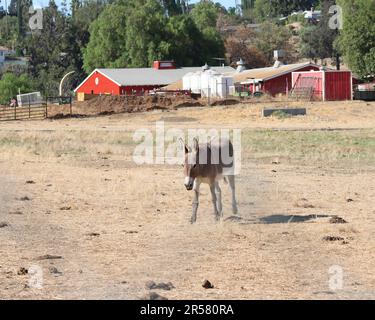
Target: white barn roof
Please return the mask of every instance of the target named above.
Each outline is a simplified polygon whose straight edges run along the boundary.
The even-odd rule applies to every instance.
[[[99,72],[120,86],[139,86],[154,85],[159,86],[168,85],[182,79],[187,73],[192,72],[201,71],[203,67],[183,67],[185,68],[169,69],[141,68],[113,68],[109,69],[101,68],[96,69],[74,90],[77,91],[82,84],[96,72]],[[209,69],[220,73],[230,73],[236,71],[232,67],[226,66],[224,67],[212,67]]]

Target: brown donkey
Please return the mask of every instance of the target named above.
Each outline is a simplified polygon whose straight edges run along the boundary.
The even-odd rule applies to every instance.
[[[185,160],[184,165],[185,181],[184,183],[187,190],[194,190],[194,197],[192,211],[191,223],[196,222],[199,199],[199,190],[201,182],[209,184],[211,193],[215,216],[217,221],[223,216],[222,211],[221,190],[219,184],[219,180],[223,179],[229,182],[232,194],[232,212],[237,215],[237,207],[235,193],[234,158],[234,153],[233,146],[230,140],[215,138],[208,143],[200,145],[195,137],[192,149],[188,145],[184,144],[185,152]]]

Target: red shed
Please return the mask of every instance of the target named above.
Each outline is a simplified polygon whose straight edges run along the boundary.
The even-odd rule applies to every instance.
[[[260,68],[242,71],[233,75],[236,85],[242,87],[251,92],[259,91],[266,92],[274,96],[278,94],[286,94],[292,89],[292,73],[296,71],[304,71],[319,70],[319,66],[312,63],[304,63],[284,65],[280,65],[276,63],[273,67]]]
[[[353,100],[353,77],[351,71],[325,70],[318,70],[320,71],[302,72],[293,72],[292,76],[293,88],[293,92],[300,94],[305,94],[316,100],[329,101]]]
[[[128,68],[106,69],[95,69],[75,90],[79,101],[85,100],[85,96],[96,95],[122,95],[127,94],[140,93],[162,87],[170,84],[182,79],[185,74],[201,70],[201,67],[176,68],[173,61],[155,61],[152,68]],[[221,73],[233,72],[235,70],[230,67],[214,67],[213,69]]]

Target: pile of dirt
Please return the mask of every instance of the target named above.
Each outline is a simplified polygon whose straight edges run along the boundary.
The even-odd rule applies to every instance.
[[[213,106],[223,106],[241,103],[241,101],[237,99],[229,99],[215,100],[208,103],[207,98],[197,98],[184,95],[159,95],[137,96],[116,96],[102,95],[83,102],[75,102],[73,105],[71,110],[69,105],[62,106],[54,105],[48,105],[48,118],[55,119],[63,119],[69,116],[72,111],[73,117],[108,115],[119,113],[129,113],[142,112],[156,110],[174,110],[179,108],[192,107],[201,107],[209,104]]]
[[[212,106],[218,106],[235,105],[241,103],[241,101],[236,99],[224,99],[222,100],[217,100],[211,103]]]
[[[128,113],[149,111],[159,109],[163,110],[189,106],[201,106],[202,104],[188,96],[158,96],[100,96],[84,102],[78,102],[74,104],[73,109],[74,113],[92,115],[128,112]]]

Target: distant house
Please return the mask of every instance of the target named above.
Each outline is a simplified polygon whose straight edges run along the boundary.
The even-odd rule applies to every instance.
[[[27,66],[29,59],[28,57],[16,57],[16,53],[15,50],[12,50],[4,46],[0,46],[0,71],[6,68],[12,68],[18,66]]]
[[[322,12],[318,10],[314,10],[314,8],[311,8],[311,10],[303,12],[305,19],[309,21],[320,21],[320,20],[322,16]]]
[[[156,89],[176,82],[182,79],[187,73],[201,70],[203,67],[186,67],[180,68],[176,67],[173,61],[155,61],[153,68],[119,68],[105,69],[100,68],[96,69],[75,89],[78,101],[82,101],[90,97],[90,95],[121,95],[141,93]],[[233,72],[235,70],[230,67],[213,67],[213,69],[221,73]]]
[[[320,10],[316,10],[313,8],[310,9],[312,10],[303,11],[293,12],[289,15],[292,16],[303,15],[304,18],[310,23],[315,23],[320,21],[322,16],[322,12]],[[288,16],[278,19],[281,21],[285,21],[288,20]]]
[[[4,63],[5,62],[6,56],[13,55],[16,53],[12,50],[4,46],[0,46],[0,64]]]

